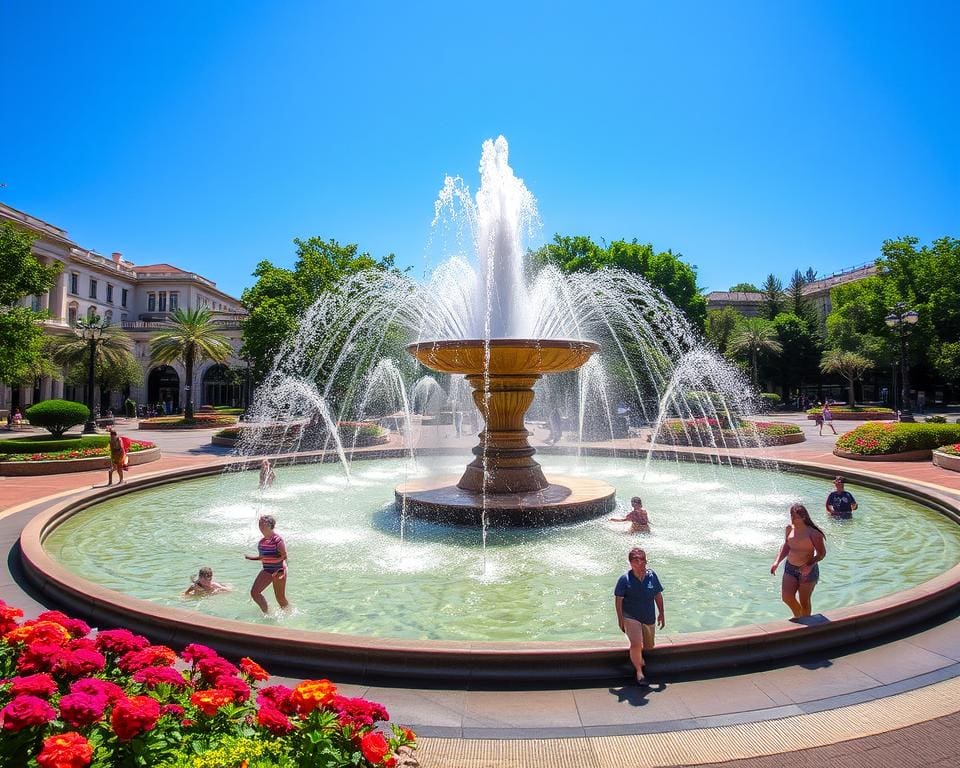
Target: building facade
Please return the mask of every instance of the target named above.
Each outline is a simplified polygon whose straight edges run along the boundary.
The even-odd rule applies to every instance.
[[[186,376],[182,365],[158,366],[150,361],[149,344],[175,309],[208,307],[235,352],[224,365],[205,361],[195,366],[193,388],[195,405],[244,405],[247,376],[246,363],[238,356],[241,343],[240,324],[246,314],[238,299],[220,291],[212,280],[166,263],[137,266],[117,251],[108,257],[75,244],[63,229],[0,203],[0,222],[11,222],[34,235],[33,252],[42,264],[62,263],[62,270],[54,287],[46,295],[27,297],[22,303],[50,316],[42,324],[49,335],[69,334],[78,320],[97,316],[127,332],[132,341],[132,351],[143,371],[143,383],[124,392],[94,393],[94,402],[118,411],[128,396],[140,405],[163,406],[172,413],[180,409],[185,399]],[[57,377],[43,377],[30,385],[15,387],[0,385],[0,412],[16,406],[24,408],[42,400],[58,398],[87,402],[86,387],[66,384],[65,375]]]

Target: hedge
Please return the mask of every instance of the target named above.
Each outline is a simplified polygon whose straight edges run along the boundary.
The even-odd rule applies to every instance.
[[[891,414],[895,412],[892,409],[883,407],[851,407],[847,405],[841,405],[830,404],[830,411],[835,414],[840,413],[876,413]],[[806,413],[812,415],[822,414],[822,407],[814,407],[807,410]]]
[[[921,450],[932,450],[948,444],[960,442],[960,425],[904,423],[887,423],[883,424],[864,424],[840,436],[835,444],[839,450],[860,455],[886,455]]]
[[[25,414],[31,425],[45,428],[58,438],[71,427],[85,423],[90,416],[90,410],[83,404],[65,400],[52,399],[35,404],[28,409]]]
[[[58,439],[53,437],[47,439],[32,437],[23,439],[19,438],[8,439],[0,443],[0,452],[13,454],[45,452],[52,452],[77,449],[98,448],[107,446],[109,442],[109,435],[84,435]]]

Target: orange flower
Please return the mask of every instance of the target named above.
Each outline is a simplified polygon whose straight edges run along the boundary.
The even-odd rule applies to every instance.
[[[387,741],[383,734],[377,731],[366,732],[361,738],[360,748],[363,755],[371,764],[376,765],[386,761],[389,755],[390,749]]]
[[[307,680],[299,684],[294,690],[291,696],[291,701],[301,715],[309,715],[314,709],[327,703],[337,694],[336,687],[327,679],[320,680]]]
[[[35,642],[65,646],[71,639],[71,635],[64,627],[57,623],[50,621],[38,621],[22,625],[11,630],[4,635],[4,639],[11,644],[21,644],[28,645]]]
[[[269,673],[260,665],[248,657],[244,657],[239,664],[241,671],[254,681],[266,681],[269,677]]]
[[[228,690],[216,689],[207,689],[193,693],[190,698],[191,703],[199,709],[205,715],[209,717],[214,717],[222,707],[232,702],[234,698],[232,692]]]
[[[410,729],[405,727],[401,727],[402,734],[405,741],[412,743],[416,741],[416,734]]]
[[[84,737],[76,732],[69,732],[51,736],[44,740],[42,750],[37,756],[37,764],[43,768],[83,768],[89,765],[92,759],[93,751],[92,747]]]

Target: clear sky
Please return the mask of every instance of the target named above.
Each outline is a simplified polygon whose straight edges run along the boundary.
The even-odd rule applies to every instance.
[[[960,4],[953,2],[596,2],[307,2],[37,2],[0,4],[0,62],[4,76],[0,146],[0,200],[68,230],[75,242],[103,253],[121,251],[135,263],[169,262],[211,277],[226,291],[239,296],[259,259],[292,265],[294,237],[333,237],[422,272],[436,195],[446,174],[461,174],[475,190],[481,142],[502,133],[510,141],[512,165],[538,199],[544,229],[536,245],[558,233],[645,240],[696,265],[702,288],[720,291],[739,281],[761,282],[770,270],[787,279],[795,267],[826,273],[874,260],[884,238],[960,236]]]

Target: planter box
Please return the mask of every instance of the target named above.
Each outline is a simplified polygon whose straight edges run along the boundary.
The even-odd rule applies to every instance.
[[[356,442],[348,441],[344,444],[344,448],[349,449],[354,447],[361,448],[385,444],[389,442],[389,434],[367,437],[359,437]],[[233,448],[239,443],[239,438],[224,437],[215,435],[211,437],[211,444],[223,447]],[[272,454],[282,452],[288,452],[293,450],[292,446],[284,444],[279,446],[277,443],[263,442],[264,453]],[[311,451],[316,450],[316,447],[304,447],[302,451]]]
[[[69,473],[96,470],[106,470],[110,465],[109,456],[91,458],[45,461],[0,462],[0,475],[11,476],[32,476]],[[161,456],[161,450],[155,447],[141,451],[129,453],[129,466],[137,466],[158,460]]]
[[[933,464],[942,468],[954,471],[960,472],[960,456],[959,456],[933,451]]]
[[[896,420],[896,413],[891,413],[865,411],[857,412],[840,412],[832,411],[832,416],[834,421],[881,421]],[[807,420],[816,420],[817,416],[814,414],[807,414]]]
[[[902,461],[925,461],[931,458],[932,450],[928,449],[909,451],[895,454],[863,455],[845,452],[839,449],[834,449],[833,454],[839,457],[859,461],[887,462]]]

